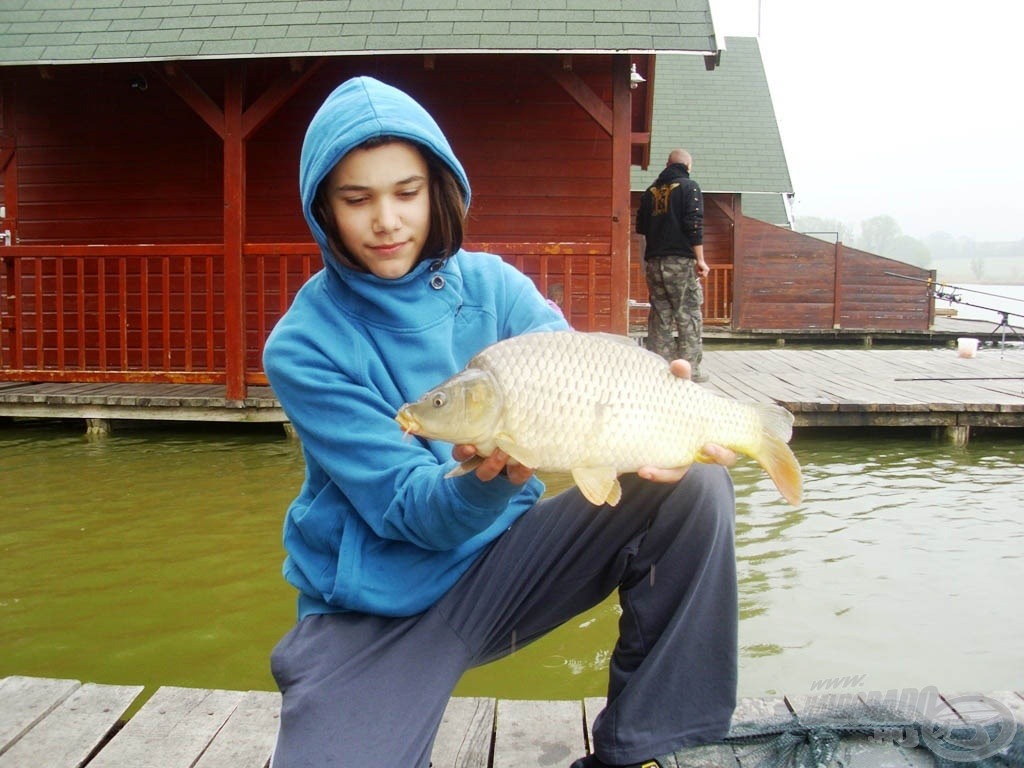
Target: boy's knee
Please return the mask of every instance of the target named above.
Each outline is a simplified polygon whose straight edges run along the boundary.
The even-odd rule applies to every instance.
[[[717,465],[694,464],[678,485],[673,496],[674,507],[685,517],[684,527],[690,536],[697,535],[715,536],[722,533],[732,535],[735,517],[735,500],[731,477],[724,467]]]

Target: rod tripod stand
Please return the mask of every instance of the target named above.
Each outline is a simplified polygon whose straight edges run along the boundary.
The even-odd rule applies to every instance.
[[[1018,340],[1024,343],[1024,338],[1019,329],[1012,325],[1009,321],[1009,315],[1013,314],[1007,311],[995,310],[1000,316],[1000,322],[990,331],[990,335],[995,333],[1001,331],[1000,351],[1002,356],[1005,350],[1007,331],[1011,332]]]

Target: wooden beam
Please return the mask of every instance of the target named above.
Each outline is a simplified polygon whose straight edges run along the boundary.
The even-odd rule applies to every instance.
[[[642,93],[643,103],[643,131],[633,135],[643,137],[640,143],[634,138],[634,145],[641,143],[641,157],[639,165],[645,170],[650,166],[651,145],[651,134],[653,127],[653,114],[655,89],[656,59],[655,55],[651,54],[646,56],[646,60],[631,60],[631,64],[636,62],[646,75],[646,82],[642,84],[633,92],[635,98],[638,91]]]
[[[11,93],[11,89],[0,84],[0,131],[3,135],[0,139],[0,174],[3,174],[4,204],[7,222],[11,222],[11,243],[17,242],[17,225],[19,201],[18,163],[16,154],[15,115],[15,105]]]
[[[839,329],[841,326],[841,319],[843,292],[843,285],[841,269],[842,263],[842,255],[844,251],[844,246],[837,240],[834,247],[834,272],[833,295],[833,329]]]
[[[743,296],[745,292],[745,287],[743,283],[747,278],[746,250],[753,245],[746,242],[747,234],[745,228],[746,217],[742,213],[742,200],[737,203],[737,215],[733,223],[731,248],[733,265],[732,280],[732,295],[733,299],[730,323],[730,328],[737,329],[744,327],[743,313],[745,309]]]
[[[727,206],[723,204],[719,196],[717,195],[707,195],[704,200],[710,200],[730,221],[735,222],[735,212]]]
[[[579,106],[583,108],[600,127],[609,135],[613,135],[613,112],[595,92],[574,72],[560,67],[556,68],[546,68],[547,73],[554,79]],[[628,63],[627,65],[627,91],[628,89]]]
[[[233,63],[228,66],[225,79],[224,116],[224,166],[223,170],[224,204],[224,297],[226,397],[230,400],[244,400],[246,392],[245,372],[244,277],[243,249],[245,237],[245,160],[246,144],[243,127],[244,64]]]
[[[161,67],[154,66],[149,69],[165,83],[222,139],[225,135],[225,114],[209,95],[193,80],[184,71],[181,67],[173,64],[166,64]]]
[[[243,137],[247,139],[273,116],[323,65],[326,59],[321,57],[302,69],[291,68],[288,73],[280,76],[273,81],[264,93],[260,95],[244,113],[242,119]]]
[[[631,135],[631,115],[630,60],[628,55],[618,54],[612,57],[613,114],[612,118],[612,178],[611,271],[612,275],[610,321],[612,333],[627,334],[629,329],[628,311],[630,267],[631,204],[630,183]]]

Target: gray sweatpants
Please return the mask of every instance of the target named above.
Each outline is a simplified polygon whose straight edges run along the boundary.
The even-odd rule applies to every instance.
[[[608,700],[594,727],[595,753],[606,763],[630,763],[725,736],[735,703],[738,607],[734,545],[734,500],[728,472],[715,465],[695,465],[677,485],[658,484],[623,475],[623,498],[618,507],[593,507],[574,489],[541,501],[494,543],[446,595],[423,615],[397,619],[352,613],[310,616],[299,622],[275,647],[270,664],[284,698],[273,768],[376,766],[426,768],[447,701],[464,670],[503,656],[546,633],[619,590],[622,611],[619,639],[610,661]]]

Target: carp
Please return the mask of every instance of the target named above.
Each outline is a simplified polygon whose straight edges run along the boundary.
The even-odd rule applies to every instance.
[[[448,474],[468,473],[497,447],[519,463],[538,471],[568,473],[590,503],[616,505],[622,496],[618,475],[649,466],[670,470],[702,460],[702,446],[712,442],[753,458],[764,468],[788,503],[799,505],[802,494],[801,467],[789,446],[794,416],[776,403],[745,403],[721,395],[671,373],[668,362],[624,336],[573,331],[533,332],[494,343],[474,356],[463,370],[398,410],[396,420],[407,434],[476,447],[478,455]]]

